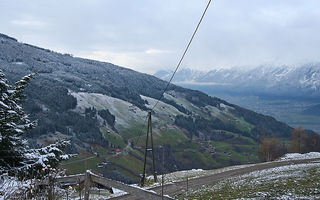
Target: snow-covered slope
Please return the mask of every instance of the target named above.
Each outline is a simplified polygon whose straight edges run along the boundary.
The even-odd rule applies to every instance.
[[[168,83],[148,74],[144,74],[108,63],[74,57],[68,54],[62,54],[30,45],[21,43],[9,37],[0,35],[0,67],[10,82],[18,80],[25,75],[34,72],[38,72],[37,76],[30,84],[26,90],[26,99],[24,108],[33,120],[38,120],[38,126],[27,134],[31,144],[43,144],[57,137],[71,138],[71,150],[84,158],[89,158],[99,152],[99,155],[88,162],[98,170],[113,178],[129,182],[136,181],[143,165],[143,155],[140,151],[144,146],[143,137],[146,133],[146,118],[147,112],[155,103]],[[259,114],[195,90],[191,90],[171,84],[152,114],[153,129],[156,151],[160,152],[160,145],[164,145],[167,152],[166,167],[170,171],[203,167],[205,169],[257,161],[257,142],[261,135],[271,135],[288,138],[291,134],[292,128],[270,117]],[[110,160],[111,165],[122,172],[117,173],[108,169],[114,169],[108,166],[101,169],[98,165],[117,149],[128,150],[131,144],[133,150]],[[69,164],[71,173],[78,173],[81,169]],[[195,74],[192,79],[196,81],[202,74],[191,71],[188,74]],[[247,149],[247,145],[252,146],[249,157],[247,152],[239,149]],[[223,148],[222,143],[231,145],[231,149],[227,151]],[[156,162],[162,160],[158,155]]]

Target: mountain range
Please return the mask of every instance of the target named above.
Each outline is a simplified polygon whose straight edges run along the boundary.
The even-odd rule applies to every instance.
[[[99,171],[108,177],[127,182],[136,182],[142,169],[146,127],[145,119],[149,110],[154,106],[166,86],[167,82],[148,74],[141,73],[109,63],[74,57],[69,54],[61,54],[50,50],[19,42],[13,38],[0,33],[0,68],[11,82],[17,81],[26,74],[38,72],[37,76],[30,84],[26,90],[26,96],[23,106],[32,120],[38,120],[38,126],[26,134],[31,146],[39,146],[47,144],[59,139],[68,139],[72,144],[68,151],[80,155],[61,165],[71,173],[80,173],[89,168]],[[194,168],[216,168],[231,165],[258,161],[258,147],[261,140],[265,137],[270,137],[274,136],[286,139],[290,137],[293,128],[268,116],[262,115],[199,91],[193,90],[170,84],[157,107],[152,112],[152,117],[156,163],[162,162],[161,148],[165,149],[166,159],[165,166],[166,172],[171,171]],[[146,170],[150,170],[151,162],[148,156]],[[160,171],[160,165],[156,165],[156,170]]]
[[[320,98],[320,63],[312,63],[299,66],[261,66],[251,69],[232,68],[230,69],[217,69],[209,71],[203,71],[188,69],[190,68],[183,69],[177,72],[174,79],[174,83],[181,85],[192,85],[201,87],[209,93],[219,92],[221,91],[233,93],[238,93],[250,95],[264,95],[280,97],[306,98],[315,99]],[[172,73],[171,71],[162,70],[155,73],[155,76],[164,80],[168,80]]]
[[[261,66],[249,69],[243,68],[236,68],[205,71],[194,70],[187,68],[177,72],[173,81],[176,85],[202,91],[210,95],[222,98],[230,102],[265,115],[269,115],[294,127],[302,126],[315,132],[320,133],[319,105],[320,67],[320,63],[312,63],[296,66]],[[172,72],[164,70],[160,70],[154,75],[166,81],[171,76]]]

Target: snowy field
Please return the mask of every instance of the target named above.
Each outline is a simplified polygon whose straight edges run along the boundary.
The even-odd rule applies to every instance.
[[[251,165],[238,165],[236,166],[232,166],[218,169],[210,170],[197,169],[178,171],[170,173],[164,175],[164,184],[170,184],[176,182],[182,181],[186,181],[187,177],[188,179],[192,179],[204,176],[209,175],[215,174],[231,170],[236,169],[242,168],[250,166]],[[148,180],[150,184],[146,187],[149,188],[155,187],[161,185],[161,183],[162,175],[158,175],[158,182],[156,183],[154,183],[153,178],[153,176],[148,176],[147,179]]]
[[[3,174],[0,178],[0,200],[19,200],[23,199],[38,200],[47,199],[48,195],[47,191],[45,190],[41,192],[35,190],[35,186],[37,182],[34,180],[20,181],[14,177],[9,177]],[[68,188],[62,189],[56,186],[54,189],[55,199],[60,200],[65,200],[69,199],[78,200],[83,199],[84,195],[84,191],[82,191],[81,196],[83,198],[80,198],[80,194],[78,190],[74,187],[70,187]],[[103,200],[108,199],[114,197],[121,196],[127,193],[117,189],[113,187],[114,194],[112,194],[107,190],[94,187],[90,189],[90,199],[95,200]]]
[[[293,153],[287,154],[279,159],[281,161],[288,160],[292,160],[309,159],[320,158],[320,153],[318,152],[310,152],[308,153],[303,154],[297,153]]]
[[[196,169],[180,171],[175,172],[167,174],[165,174],[164,179],[164,183],[167,184],[180,181],[185,181],[187,177],[190,179],[208,175],[213,174],[219,173],[230,170],[246,167],[251,165],[239,165],[237,166],[233,166],[219,169],[209,170]],[[19,181],[15,178],[4,177],[3,180],[5,182],[0,182],[0,200],[6,200],[8,196],[12,196],[23,195],[23,190],[29,190],[33,188],[32,181],[25,181],[23,182]],[[107,199],[123,195],[127,193],[125,192],[114,188],[114,194],[110,194],[107,190],[99,190],[96,188],[91,189],[91,190],[91,195],[92,199]],[[74,189],[70,188],[69,190],[60,190],[62,189],[57,190],[60,199],[67,199],[67,192],[68,194],[68,199],[80,199],[79,193]],[[160,185],[160,182],[156,183],[153,182],[153,175],[146,178],[149,182],[149,185],[145,189],[155,187]],[[162,177],[163,176],[159,175],[157,180],[161,181]],[[136,185],[138,184],[133,184],[134,187],[140,187]],[[7,195],[1,195],[5,193]],[[45,195],[44,193],[40,195]],[[19,190],[16,189],[19,188]]]
[[[240,176],[227,179],[226,180],[214,185],[204,186],[197,190],[191,191],[187,194],[177,196],[178,199],[204,199],[202,200],[211,199],[320,199],[320,163],[315,163],[292,165],[285,166],[253,172]]]
[[[196,169],[173,172],[168,174],[165,174],[164,179],[164,183],[167,184],[174,183],[172,182],[184,181],[188,178],[190,179],[197,178],[203,176],[215,174],[231,170],[236,169],[247,167],[254,165],[255,164],[250,164],[246,165],[240,165],[227,167],[218,169],[210,170]],[[279,159],[278,161],[293,160],[309,159],[320,158],[320,153],[318,152],[312,152],[304,154],[295,153],[291,153],[287,154]],[[153,176],[150,176],[146,178],[152,182],[153,182]],[[161,183],[153,183],[153,184],[148,187],[153,187],[158,185]],[[159,175],[158,178],[160,181],[163,175]]]
[[[107,109],[115,116],[115,125],[117,129],[125,128],[129,128],[133,125],[137,125],[143,123],[147,114],[147,112],[130,103],[126,101],[102,94],[94,93],[79,92],[79,93],[69,91],[71,95],[77,99],[77,105],[75,109],[79,113],[84,113],[86,108],[90,108],[93,107],[98,110]],[[153,122],[157,122],[160,123],[159,117],[162,119],[167,119],[164,124],[173,124],[175,115],[185,115],[174,107],[168,104],[159,101],[158,107],[155,108],[153,118]],[[147,108],[152,108],[157,101],[157,100],[152,98],[141,95],[141,99],[149,101],[146,105]]]

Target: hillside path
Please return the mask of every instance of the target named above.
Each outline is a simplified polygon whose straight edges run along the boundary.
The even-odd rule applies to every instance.
[[[71,162],[65,163],[61,163],[60,166],[65,166],[76,163],[81,162],[88,160],[89,160],[96,157],[97,156],[91,156],[80,160],[76,160]]]
[[[268,169],[282,166],[300,164],[313,162],[318,161],[320,162],[320,157],[315,159],[292,160],[284,161],[270,162],[264,163],[260,163],[241,168],[234,169],[210,175],[203,176],[191,179],[188,180],[188,185],[189,189],[196,189],[204,185],[214,184],[225,179],[235,176],[246,174],[254,171]],[[175,182],[164,186],[164,194],[171,196],[173,196],[187,191],[187,181],[179,181],[179,182]],[[139,200],[135,196],[128,194],[119,197],[111,198],[113,200]],[[150,188],[147,190],[152,190],[161,195],[161,186],[156,187]]]

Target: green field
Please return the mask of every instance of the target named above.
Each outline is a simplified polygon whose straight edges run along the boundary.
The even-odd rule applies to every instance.
[[[231,132],[221,130],[228,139],[221,141],[205,141],[201,140],[195,136],[191,139],[187,137],[182,131],[173,125],[157,123],[153,130],[154,148],[158,149],[162,146],[171,147],[170,155],[171,161],[176,160],[184,164],[177,167],[180,169],[190,169],[194,168],[209,169],[215,169],[228,166],[258,162],[258,143],[251,138],[247,137]],[[120,134],[106,129],[102,131],[105,137],[114,148],[105,148],[98,145],[91,145],[92,152],[80,153],[79,158],[73,158],[63,163],[61,167],[66,169],[68,174],[73,174],[82,173],[87,169],[92,169],[103,174],[104,168],[115,169],[123,175],[131,180],[138,181],[138,174],[141,174],[143,165],[144,152],[143,148],[136,148],[136,146],[144,147],[146,138],[146,127],[140,125],[129,128],[120,130]],[[238,129],[251,130],[252,126],[241,119],[233,118],[237,121]],[[151,156],[149,155],[147,159],[147,173],[150,174],[151,165]],[[106,157],[109,163],[103,168],[99,168],[98,165],[105,161]],[[124,151],[117,156],[114,152],[118,148]],[[225,119],[232,117],[228,115]],[[154,155],[158,158],[162,156]],[[149,139],[149,147],[151,145]],[[127,142],[131,144],[130,146]]]

